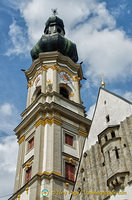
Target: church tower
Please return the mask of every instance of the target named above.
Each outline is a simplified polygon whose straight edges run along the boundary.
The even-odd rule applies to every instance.
[[[14,193],[9,199],[14,200],[69,200],[75,182],[81,155],[85,140],[85,139],[88,134],[91,121],[86,118],[84,107],[81,100],[80,93],[81,82],[79,81],[83,79],[82,69],[80,64],[77,64],[78,58],[76,45],[64,37],[65,33],[63,21],[56,16],[51,16],[47,22],[42,37],[31,51],[31,54],[33,62],[31,66],[25,73],[27,80],[28,93],[27,98],[27,104],[26,108],[22,114],[22,122],[14,129],[19,143],[19,148],[15,182]]]

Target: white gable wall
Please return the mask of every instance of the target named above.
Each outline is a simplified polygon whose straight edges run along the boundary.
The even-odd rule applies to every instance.
[[[84,151],[91,148],[91,145],[94,145],[98,139],[97,137],[100,133],[101,132],[110,125],[116,125],[118,124],[127,117],[131,115],[132,113],[132,104],[131,104],[128,102],[115,95],[110,93],[106,90],[101,88],[99,94],[97,103],[96,108],[93,119],[89,134],[88,138],[85,145]],[[110,121],[108,122],[106,122],[106,116],[109,115],[110,119]]]

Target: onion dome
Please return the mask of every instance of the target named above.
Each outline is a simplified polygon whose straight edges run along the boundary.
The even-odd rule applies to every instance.
[[[45,52],[58,51],[64,55],[69,57],[75,62],[79,61],[78,60],[78,56],[77,51],[76,44],[75,44],[66,38],[64,37],[65,33],[64,27],[63,20],[56,16],[53,16],[48,19],[45,25],[44,33],[40,39],[31,51],[31,56],[33,61],[39,57],[39,53]]]

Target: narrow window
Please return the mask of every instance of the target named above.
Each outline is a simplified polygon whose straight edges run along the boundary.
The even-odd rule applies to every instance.
[[[111,133],[112,138],[115,138],[115,132],[113,130]]]
[[[39,89],[36,94],[36,99],[41,93],[41,89]]]
[[[108,150],[108,156],[110,163],[111,161],[110,152]]]
[[[61,33],[61,29],[59,28],[57,28],[57,32],[60,33]]]
[[[32,167],[31,167],[27,169],[26,172],[26,176],[25,183],[26,183],[31,179],[31,175]]]
[[[119,155],[117,147],[115,147],[115,150],[116,158],[119,159]]]
[[[69,94],[67,89],[63,87],[60,87],[60,94],[64,97],[68,99],[69,99]]]
[[[103,136],[105,137],[105,141],[108,141],[108,139],[107,135]]]
[[[65,134],[65,143],[71,146],[73,146],[73,136],[69,135],[70,134]]]
[[[33,138],[29,140],[28,145],[28,150],[31,150],[34,146],[34,136]]]
[[[65,177],[69,180],[74,181],[75,179],[75,166],[71,164],[66,162],[65,165]]]
[[[115,151],[116,158],[119,159],[119,153],[118,152],[120,149],[115,146],[116,147],[112,150]]]
[[[110,120],[110,118],[108,114],[106,117],[106,122],[108,123]]]

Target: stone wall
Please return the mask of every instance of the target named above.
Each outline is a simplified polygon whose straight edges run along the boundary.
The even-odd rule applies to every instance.
[[[128,197],[126,190],[126,188],[132,187],[132,116],[128,117],[117,126],[112,126],[107,128],[98,135],[98,142],[90,148],[92,149],[86,151],[83,155],[78,173],[77,179],[74,190],[75,193],[72,196],[72,200],[99,200],[110,199],[114,197],[119,200],[123,198],[129,200],[130,196]],[[120,192],[123,192],[122,195],[117,194]],[[114,192],[116,194],[113,197]],[[115,135],[112,133],[114,131]]]

